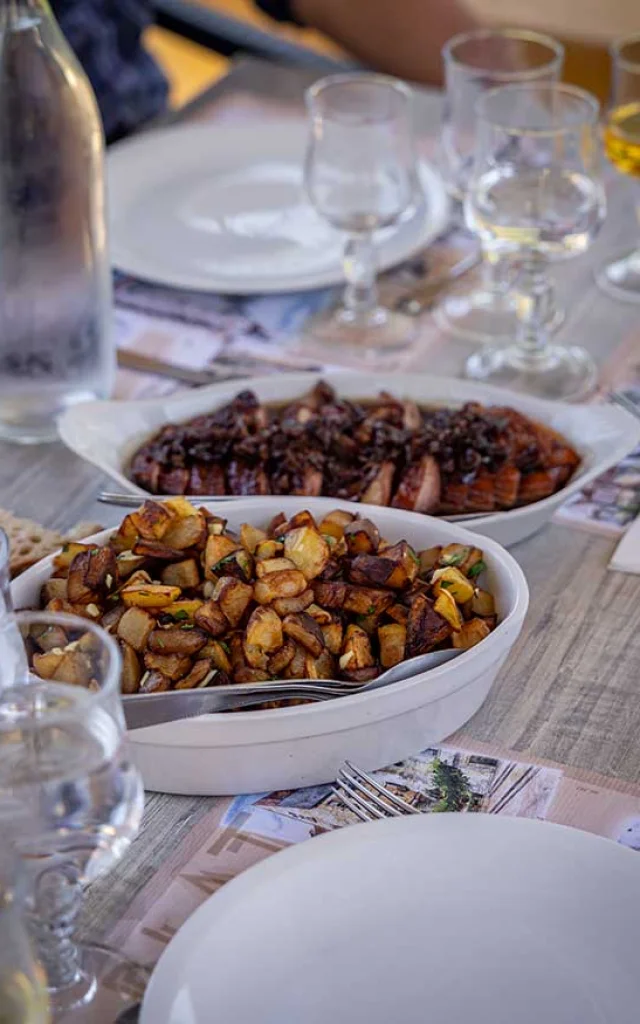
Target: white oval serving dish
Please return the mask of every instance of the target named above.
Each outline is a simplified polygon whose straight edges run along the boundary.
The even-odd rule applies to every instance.
[[[64,412],[59,425],[61,438],[72,451],[110,476],[121,490],[145,494],[126,477],[126,466],[138,446],[165,423],[183,421],[222,406],[244,388],[252,389],[260,399],[267,402],[287,401],[300,397],[321,377],[333,386],[340,396],[353,399],[374,398],[381,390],[425,404],[457,406],[469,401],[510,406],[562,433],[580,453],[582,463],[566,486],[548,498],[518,509],[478,516],[469,522],[467,527],[508,547],[533,534],[548,522],[558,507],[590,481],[615,464],[640,443],[640,422],[618,406],[603,404],[573,405],[544,401],[505,390],[451,378],[417,374],[378,375],[370,373],[335,372],[324,374],[288,374],[221,383],[195,390],[183,391],[169,397],[127,402],[102,401],[80,404]]]
[[[520,632],[528,604],[528,588],[524,574],[512,556],[491,540],[481,542],[487,565],[487,588],[495,595],[500,624],[483,642],[448,664],[385,688],[322,703],[272,710],[211,715],[130,732],[130,742],[147,789],[178,794],[224,795],[303,787],[332,781],[342,760],[349,757],[368,770],[390,764],[441,740],[459,728],[479,709]],[[393,542],[405,539],[417,549],[453,542],[476,544],[478,539],[463,528],[433,518],[394,509],[379,508],[372,517],[383,535]],[[234,529],[246,522],[264,526],[279,510],[289,517],[304,508],[320,516],[336,507],[362,512],[362,506],[324,498],[250,498],[209,508],[226,517]],[[12,593],[16,609],[37,606],[42,583],[51,575],[52,556],[42,561],[12,582]],[[106,530],[91,539],[97,544],[106,543],[113,530]]]

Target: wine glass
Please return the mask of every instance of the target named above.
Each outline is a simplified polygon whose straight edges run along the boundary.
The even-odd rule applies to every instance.
[[[490,346],[472,355],[466,365],[467,376],[549,398],[575,400],[591,392],[598,376],[594,362],[584,349],[550,344],[544,321],[550,287],[547,264],[551,261],[568,259],[585,252],[604,221],[606,210],[598,129],[599,104],[595,98],[579,88],[557,84],[508,85],[488,92],[478,100],[477,150],[465,205],[466,223],[492,251],[517,257],[521,264],[518,305],[519,329],[514,341],[505,347]]]
[[[450,195],[463,204],[472,170],[476,144],[476,104],[479,97],[492,88],[511,83],[551,83],[559,80],[564,62],[564,47],[548,35],[516,29],[478,29],[455,36],[442,48],[446,88],[440,148],[441,162]],[[512,289],[514,270],[510,261],[492,247],[485,247],[479,283],[467,292],[452,291],[436,309],[436,318],[441,327],[466,340],[482,343],[508,342],[517,328],[517,299]],[[549,304],[545,317],[549,330],[555,330],[565,318],[550,292],[546,298]]]
[[[350,351],[364,358],[406,347],[415,336],[415,322],[409,317],[380,306],[376,286],[376,259],[374,231],[392,227],[417,206],[418,186],[412,114],[412,91],[400,81],[380,74],[352,73],[326,77],[313,85],[306,93],[310,130],[304,169],[305,190],[316,211],[338,229],[347,233],[343,262],[346,284],[341,307],[314,316],[305,327],[306,337],[328,347]]]
[[[14,853],[5,841],[0,846],[0,1022],[11,1024],[47,1024],[50,1020],[45,976],[34,957],[24,923],[25,879],[18,867]]]
[[[29,667],[27,678],[13,679],[0,690],[0,818],[4,834],[10,834],[32,886],[27,910],[30,929],[47,981],[53,1011],[60,1014],[84,1010],[98,996],[106,996],[110,1007],[120,1010],[134,1002],[132,989],[142,991],[147,973],[107,947],[74,942],[74,926],[82,903],[82,886],[105,872],[124,852],[139,829],[143,806],[141,778],[129,759],[125,743],[125,727],[119,692],[121,657],[115,640],[88,619],[47,612],[21,612],[15,616],[26,650]],[[105,993],[100,989],[107,974],[111,983]]]
[[[611,49],[612,59],[612,84],[611,99],[605,127],[605,152],[609,159],[620,172],[633,178],[636,195],[636,213],[640,221],[640,34],[614,42]],[[640,243],[631,250],[620,254],[603,266],[596,275],[597,282],[606,292],[617,298],[628,301],[640,302]]]

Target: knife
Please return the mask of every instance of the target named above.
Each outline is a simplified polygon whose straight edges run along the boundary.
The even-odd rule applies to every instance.
[[[166,362],[155,357],[127,349],[118,348],[117,353],[117,360],[119,367],[135,371],[164,377],[194,386],[205,386],[215,382],[239,379],[247,375],[236,369],[222,370],[214,367],[198,370]]]

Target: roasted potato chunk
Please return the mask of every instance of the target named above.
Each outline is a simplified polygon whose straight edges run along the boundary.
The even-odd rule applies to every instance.
[[[103,548],[93,547],[78,554],[71,563],[67,580],[67,599],[74,604],[86,604],[100,602],[113,585],[117,575],[117,566],[115,556],[112,550],[107,547]]]
[[[429,651],[449,638],[452,632],[452,628],[449,622],[438,613],[425,595],[419,594],[413,598],[409,612],[407,623],[407,635],[405,653],[407,659]]]
[[[67,634],[61,627],[52,625],[42,630],[37,637],[35,641],[41,652],[46,652],[58,649],[62,649],[66,647],[69,641]],[[34,636],[33,629],[30,635]]]
[[[145,650],[149,636],[156,626],[156,619],[144,609],[139,607],[131,607],[125,611],[118,623],[116,631],[118,638],[129,645],[136,651],[141,653]]]
[[[287,667],[293,659],[296,652],[296,646],[291,640],[285,639],[283,645],[268,658],[268,670],[270,675],[277,678]]]
[[[461,628],[453,634],[452,640],[454,648],[465,650],[469,649],[477,644],[488,636],[491,631],[489,626],[484,619],[478,618],[474,618],[467,622],[462,623]]]
[[[140,555],[135,555],[131,549],[120,553],[116,558],[118,579],[122,581],[129,577],[145,563],[145,557]]]
[[[194,509],[194,513],[174,520],[167,530],[162,539],[167,546],[182,551],[192,548],[202,549],[207,540],[207,528],[204,516],[198,513]]]
[[[345,611],[364,616],[378,616],[394,603],[395,597],[393,592],[364,587],[348,586],[343,607]]]
[[[141,664],[137,653],[134,648],[124,641],[121,641],[122,665],[121,687],[123,694],[133,694],[138,692],[143,673]]]
[[[342,649],[343,635],[343,627],[341,622],[337,621],[333,621],[327,624],[321,624],[321,628],[325,646],[332,655],[339,655]]]
[[[234,627],[238,626],[244,617],[253,597],[253,587],[233,577],[221,577],[216,585],[213,595],[213,600],[217,601],[229,624]]]
[[[316,603],[324,608],[335,609],[339,609],[344,606],[348,590],[353,589],[343,582],[319,582],[315,581],[313,591]]]
[[[139,535],[131,514],[129,514],[123,520],[115,534],[111,538],[109,543],[111,548],[118,554],[131,551],[138,538]]]
[[[308,614],[302,612],[289,615],[284,619],[282,626],[285,634],[307,650],[315,657],[319,657],[324,647],[324,637],[320,625]]]
[[[205,659],[197,661],[189,673],[181,678],[175,685],[175,690],[184,689],[190,689],[206,687],[212,683],[217,673],[212,661]]]
[[[164,500],[163,504],[180,519],[193,517],[199,514],[195,506],[185,497],[179,495]],[[174,522],[172,526],[176,524]]]
[[[159,609],[171,605],[180,595],[179,587],[168,586],[157,584],[134,584],[129,583],[121,591],[122,602],[129,607],[137,607]]]
[[[72,650],[66,649],[63,653],[50,678],[56,681],[79,686],[87,687],[92,679],[93,672],[90,658],[84,653],[78,650]]]
[[[181,589],[193,589],[199,586],[200,582],[200,573],[198,564],[195,559],[186,559],[186,560],[175,562],[163,568],[161,575],[162,584],[178,587]]]
[[[268,604],[277,599],[297,597],[307,589],[307,580],[299,569],[271,573],[256,582],[254,586],[254,599],[261,604]]]
[[[145,666],[148,670],[160,672],[164,676],[171,681],[175,681],[186,675],[190,670],[193,661],[190,657],[177,654],[160,654],[147,650],[144,655],[144,660]]]
[[[492,594],[479,588],[476,588],[471,599],[471,610],[474,615],[486,618],[492,618],[496,613],[495,601]]]
[[[331,536],[338,540],[342,539],[346,528],[355,518],[354,514],[341,510],[337,509],[328,514],[322,521],[318,528],[320,533]]]
[[[268,681],[270,677],[267,671],[246,665],[244,665],[234,670],[233,676],[234,682],[240,684],[248,684],[264,682]]]
[[[464,574],[454,566],[435,570],[432,580],[434,587],[434,593],[437,598],[445,589],[453,598],[457,604],[461,605],[472,599],[474,595],[474,586]]]
[[[294,644],[295,652],[293,657],[287,666],[284,673],[285,677],[289,679],[302,679],[306,678],[306,667],[307,653],[305,649],[297,644]]]
[[[272,559],[264,559],[257,562],[255,568],[257,577],[261,578],[274,572],[296,569],[296,567],[292,561],[287,558],[274,558]]]
[[[62,649],[53,649],[43,653],[35,653],[32,660],[33,670],[41,679],[52,679],[56,670],[64,657],[64,653]]]
[[[383,625],[378,628],[378,636],[380,651],[380,661],[384,669],[390,668],[401,662],[405,659],[405,650],[407,634],[407,630],[404,625],[397,623]]]
[[[283,543],[272,539],[268,539],[258,543],[255,550],[255,557],[256,561],[260,561],[275,558],[282,554],[284,547]]]
[[[194,623],[212,637],[218,637],[226,633],[229,627],[228,621],[218,602],[210,600],[203,604],[196,612],[194,616]]]
[[[305,579],[309,581],[318,577],[329,560],[331,552],[327,542],[318,531],[315,526],[305,525],[291,530],[285,534],[284,547],[285,557],[291,560],[304,575]]]
[[[252,555],[254,555],[259,544],[268,539],[265,531],[245,523],[240,527],[240,541],[243,547]]]
[[[175,518],[175,514],[170,507],[163,503],[147,500],[139,509],[131,513],[129,518],[139,537],[148,540],[161,540]]]
[[[156,653],[165,654],[179,654],[189,656],[195,655],[207,644],[207,637],[205,633],[199,630],[191,628],[187,629],[180,627],[172,627],[164,629],[154,629],[148,637],[148,649]]]
[[[314,591],[308,588],[299,595],[295,597],[277,599],[273,601],[273,608],[282,619],[287,615],[303,611],[313,604],[314,600]]]
[[[176,621],[184,622],[192,620],[198,610],[205,603],[200,599],[180,599],[174,602],[162,609],[162,614],[171,616]]]
[[[171,687],[171,681],[159,671],[147,671],[143,676],[140,683],[139,692],[144,693],[151,693],[168,691]]]
[[[323,650],[321,654],[317,656],[307,653],[305,660],[304,673],[304,678],[321,680],[324,679],[336,679],[336,663],[334,658],[328,650]]]
[[[241,549],[241,545],[236,541],[225,535],[210,534],[207,540],[205,552],[205,574],[207,578],[215,580],[220,573],[221,563],[235,552]]]
[[[71,564],[76,556],[91,549],[91,545],[84,544],[76,542],[68,542],[62,548],[58,554],[54,557],[53,564],[55,570],[64,570],[70,568]]]
[[[230,656],[230,649],[226,641],[221,641],[209,639],[206,645],[200,650],[196,656],[198,660],[205,659],[210,660],[215,668],[224,673],[231,673],[232,667]]]
[[[52,577],[44,584],[41,590],[41,603],[46,604],[50,601],[57,598],[66,601],[67,599],[67,578],[58,578]]]
[[[418,552],[419,566],[419,574],[423,576],[429,573],[437,564],[440,558],[442,550],[442,546],[438,545]]]
[[[461,613],[452,594],[447,590],[441,590],[435,602],[434,609],[440,615],[449,623],[454,631],[459,631],[462,627],[463,622]]]
[[[356,669],[369,668],[375,665],[370,639],[366,632],[357,625],[349,624],[346,629],[343,644],[342,653],[339,659],[339,666],[342,671],[352,671]]]
[[[451,544],[442,548],[438,562],[438,567],[444,567],[453,566],[459,569],[464,575],[468,576],[471,569],[478,563],[482,561],[483,554],[481,550],[477,548],[469,546],[457,544]]]
[[[251,667],[266,670],[268,662],[268,656],[283,646],[283,624],[279,617],[273,609],[266,607],[257,607],[252,613],[248,622],[243,647],[245,659]]]
[[[347,524],[344,530],[344,536],[349,554],[353,556],[365,554],[375,554],[378,549],[380,538],[379,529],[368,519],[356,519]]]

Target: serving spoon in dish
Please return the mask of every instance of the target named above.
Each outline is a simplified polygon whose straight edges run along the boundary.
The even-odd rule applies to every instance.
[[[366,692],[386,686],[447,663],[463,652],[458,648],[419,655],[398,664],[367,683],[358,685],[336,680],[294,680],[206,687],[201,689],[162,691],[158,693],[123,695],[122,700],[127,728],[132,730],[202,715],[243,709],[277,700],[297,699],[319,701]]]

